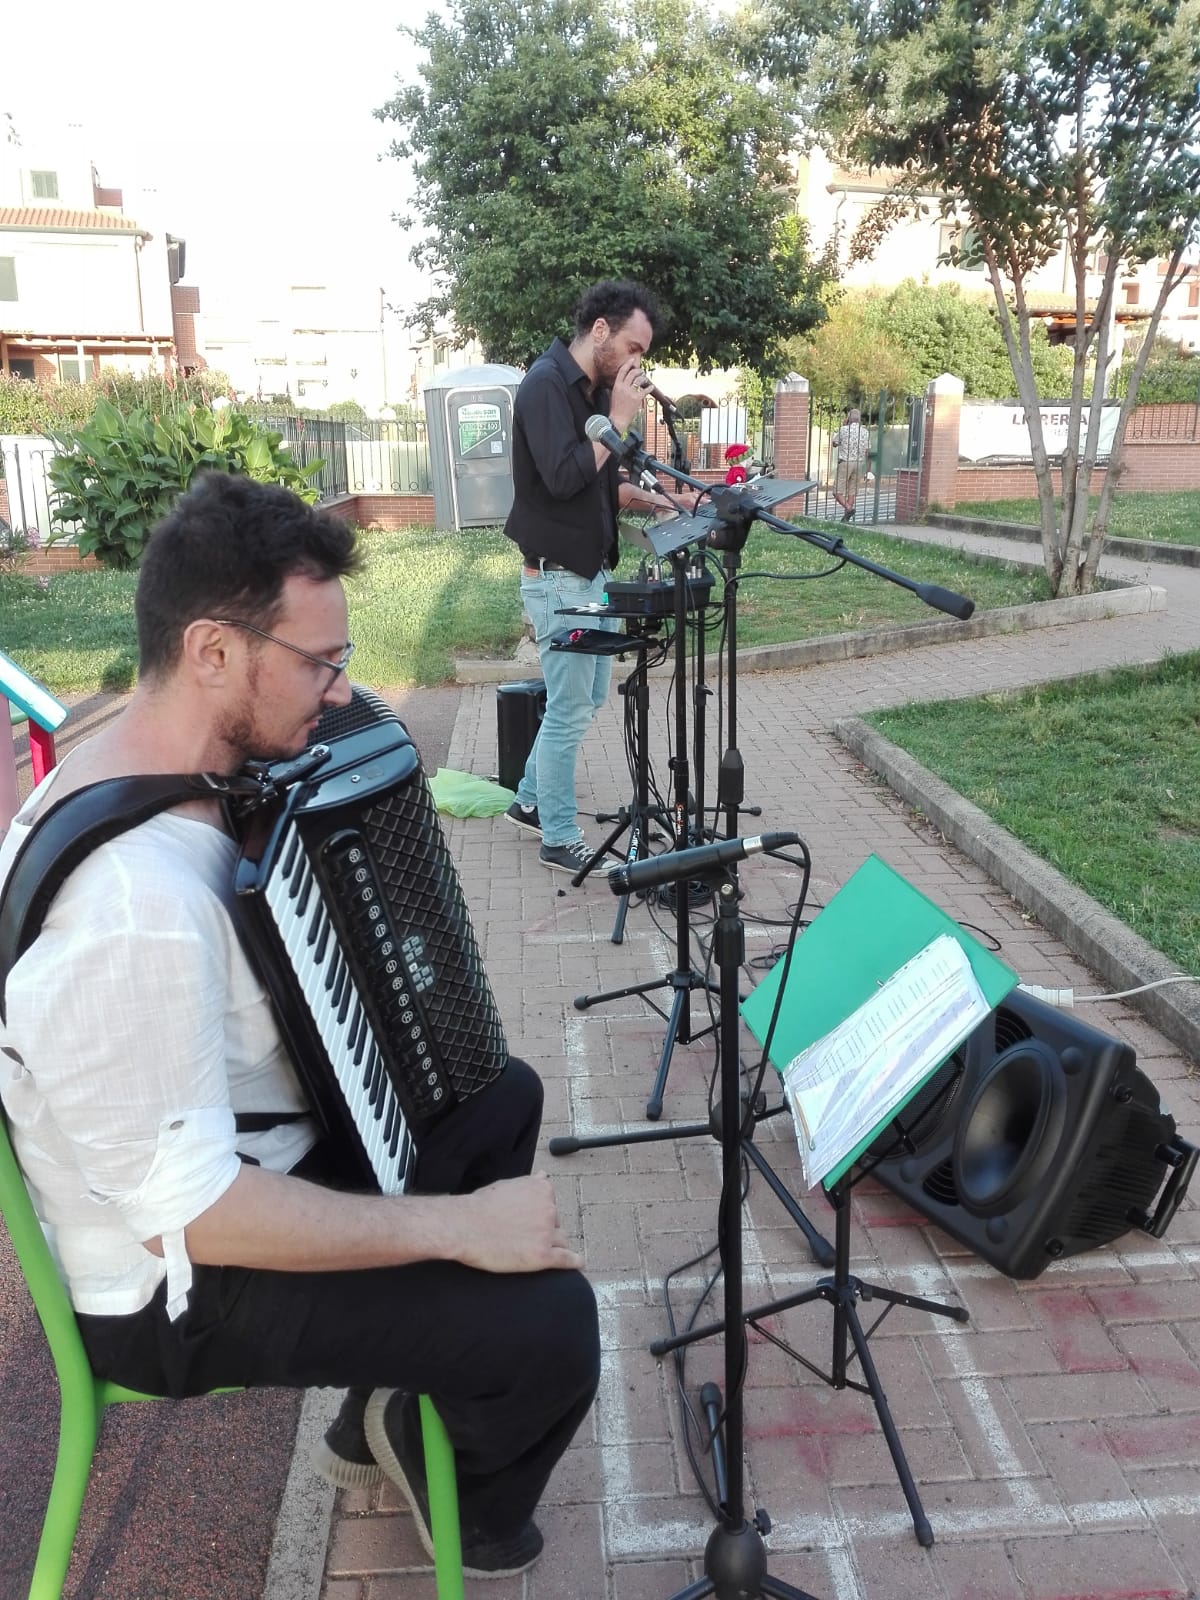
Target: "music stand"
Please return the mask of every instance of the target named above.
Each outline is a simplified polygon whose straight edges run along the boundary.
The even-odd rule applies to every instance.
[[[964,1323],[970,1319],[966,1309],[906,1294],[862,1279],[850,1272],[850,1191],[865,1173],[849,1171],[839,1177],[824,1190],[836,1216],[833,1276],[820,1279],[814,1287],[742,1312],[742,1320],[834,1389],[852,1388],[871,1397],[909,1509],[918,1543],[927,1548],[935,1541],[869,1348],[869,1339],[894,1306],[901,1305]],[[834,1308],[830,1371],[822,1369],[761,1323],[764,1318],[822,1299]],[[727,1329],[725,1320],[650,1345],[652,1355],[659,1356]],[[864,1331],[856,1306],[859,1300],[884,1302],[884,1309],[869,1329]],[[863,1372],[863,1382],[849,1377],[848,1335]],[[889,1113],[879,1131],[893,1119]]]

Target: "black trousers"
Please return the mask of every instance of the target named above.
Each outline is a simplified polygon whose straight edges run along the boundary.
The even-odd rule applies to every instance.
[[[187,1310],[172,1323],[165,1316],[165,1284],[142,1312],[122,1317],[78,1317],[94,1372],[126,1386],[177,1397],[225,1386],[398,1388],[431,1394],[455,1448],[463,1526],[487,1534],[510,1533],[532,1514],[552,1470],[592,1404],[600,1370],[595,1296],[583,1276],[570,1270],[496,1275],[449,1262],[433,1261],[386,1269],[311,1273],[196,1266]],[[423,1193],[460,1193],[531,1170],[541,1120],[542,1086],[532,1068],[513,1058],[499,1078],[458,1107],[430,1136],[420,1154],[415,1188]],[[319,1150],[295,1170],[320,1182]]]

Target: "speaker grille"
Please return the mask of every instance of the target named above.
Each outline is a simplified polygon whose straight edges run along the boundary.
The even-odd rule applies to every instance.
[[[953,1174],[953,1163],[948,1158],[929,1172],[922,1185],[923,1191],[929,1199],[941,1206],[958,1207],[960,1202]]]

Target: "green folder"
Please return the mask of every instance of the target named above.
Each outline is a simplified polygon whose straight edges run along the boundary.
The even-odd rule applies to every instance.
[[[824,907],[795,944],[770,1051],[770,1061],[780,1073],[795,1056],[843,1022],[875,993],[876,989],[941,934],[951,934],[962,947],[988,1004],[994,1009],[1018,983],[1018,976],[957,922],[875,855],[871,855]],[[761,1045],[765,1041],[786,964],[781,959],[740,1007],[749,1030]],[[902,1107],[897,1104],[846,1159],[825,1177],[825,1186],[832,1186]],[[919,1083],[902,1104],[919,1092]]]

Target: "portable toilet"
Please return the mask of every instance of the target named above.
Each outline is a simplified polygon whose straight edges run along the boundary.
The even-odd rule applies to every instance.
[[[424,393],[436,527],[446,529],[503,523],[513,502],[512,451],[512,420],[514,396],[524,374],[517,368],[500,364],[484,364],[446,372],[430,382]]]

